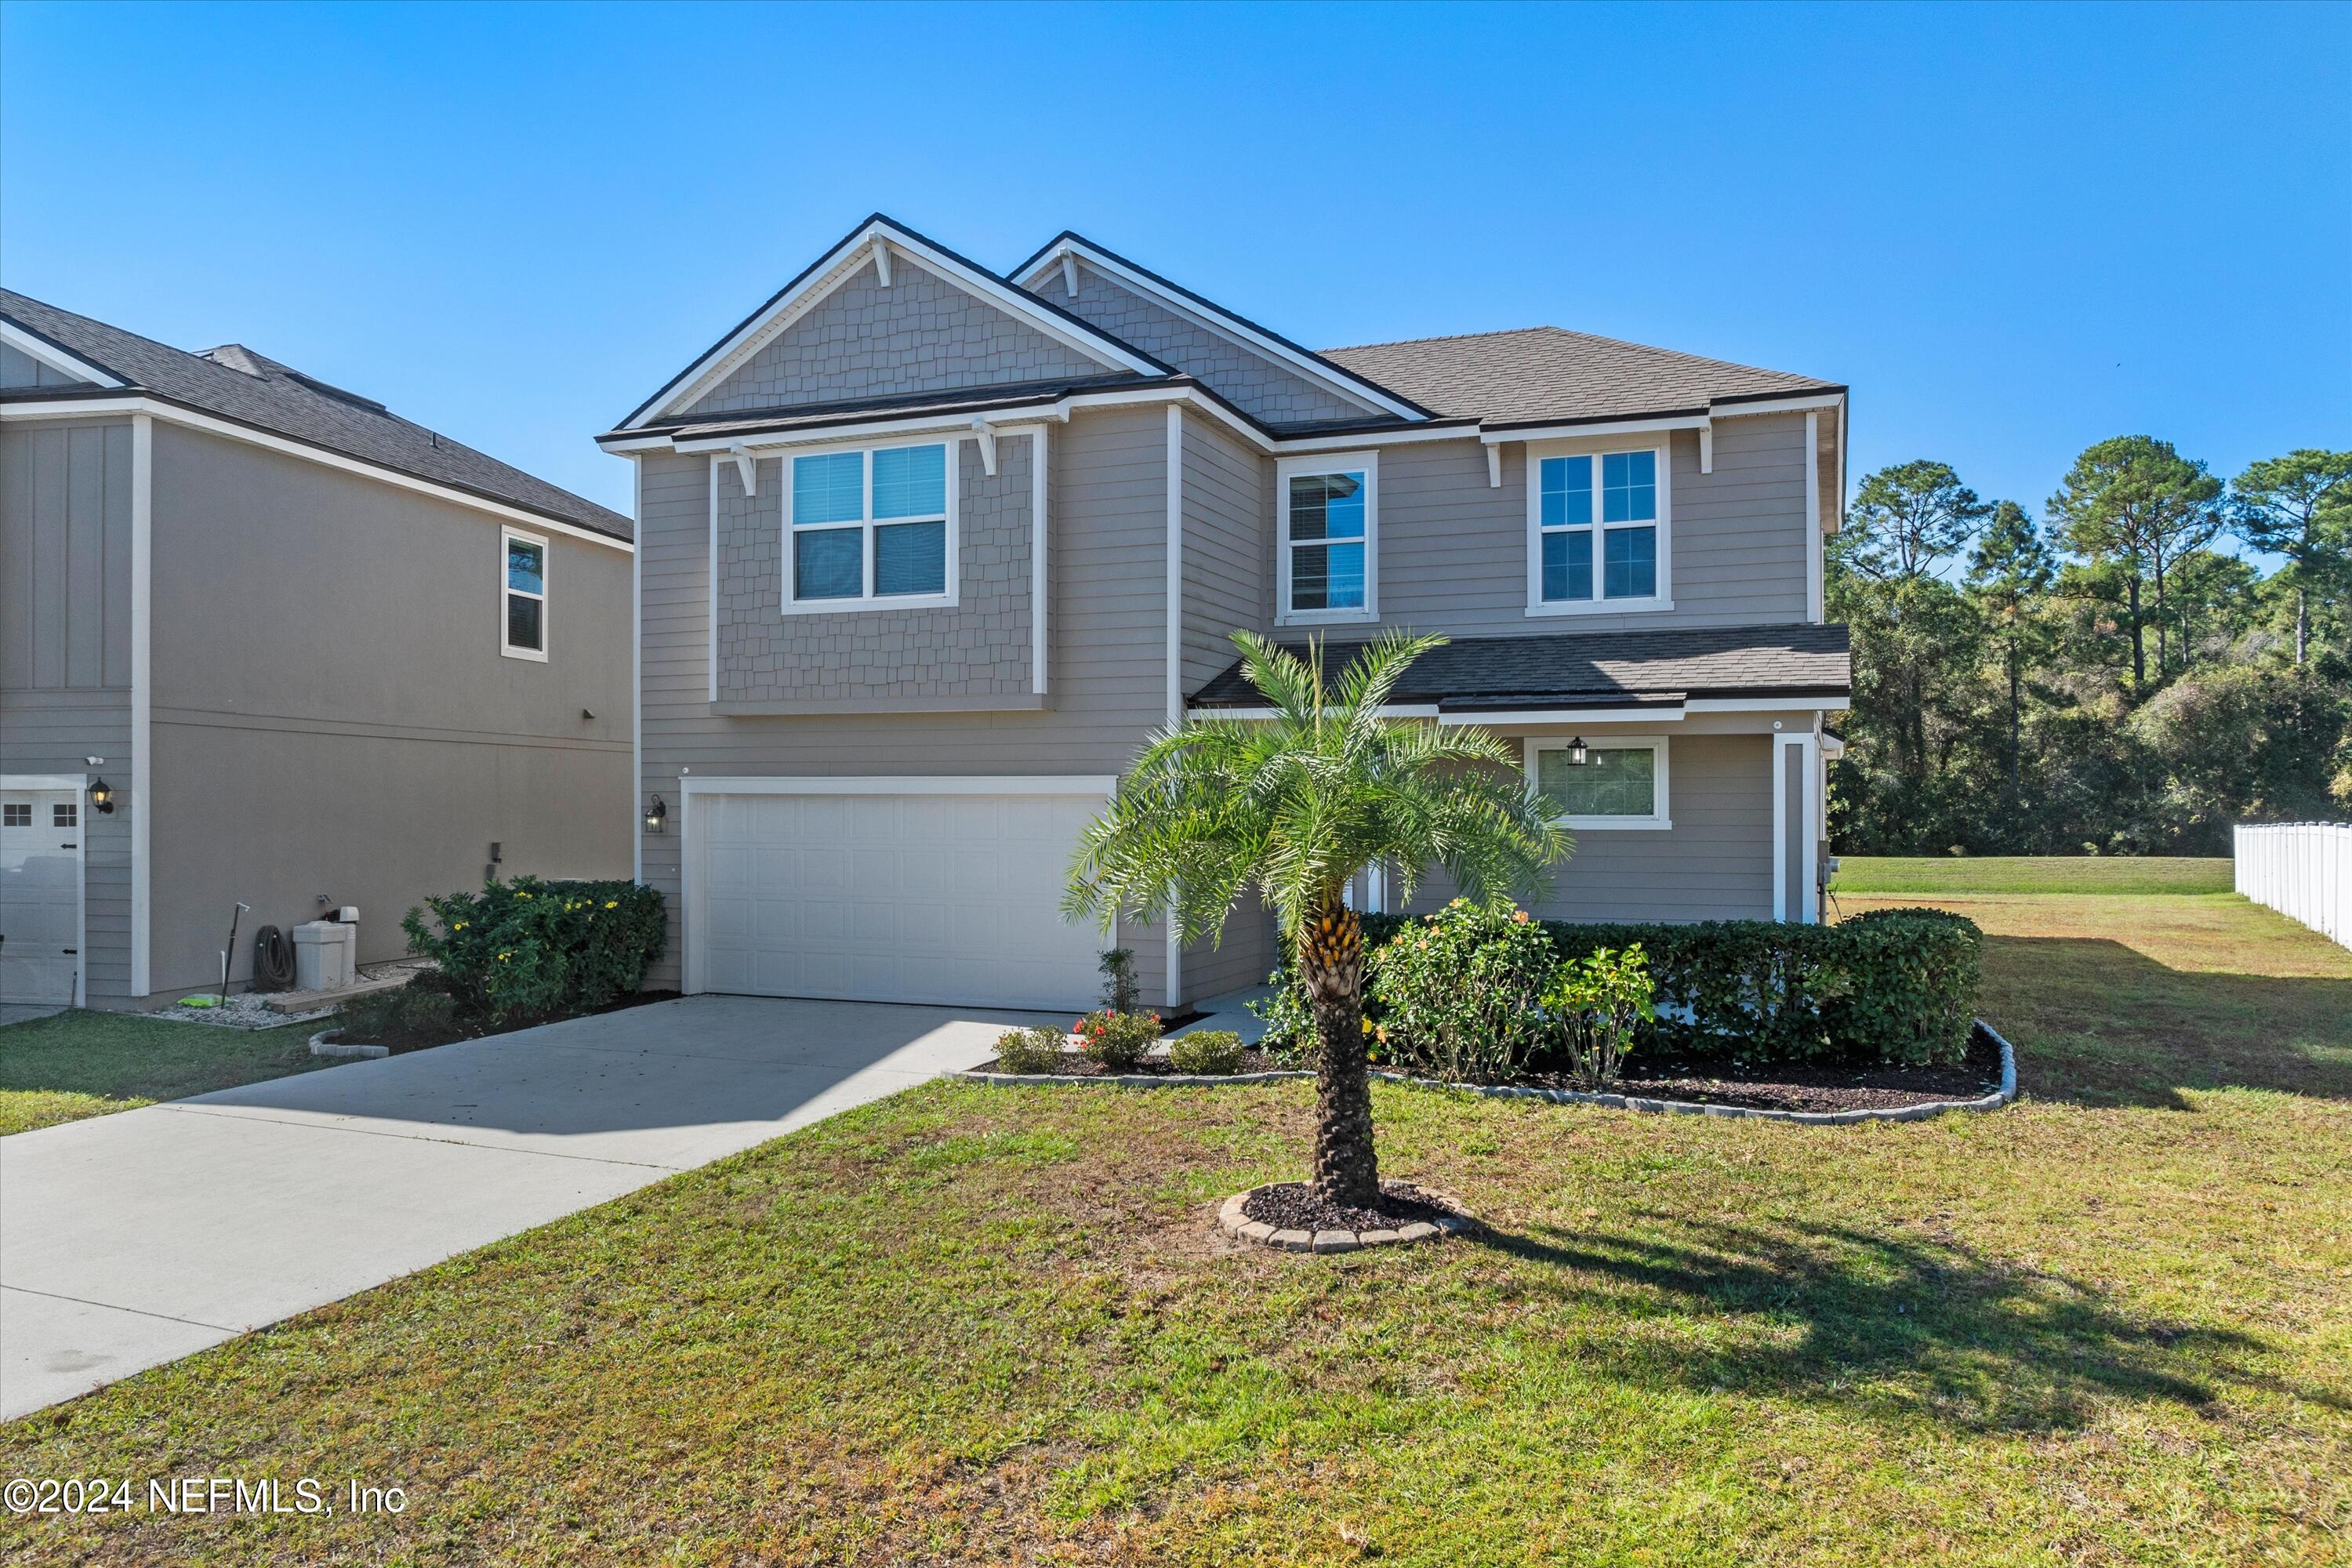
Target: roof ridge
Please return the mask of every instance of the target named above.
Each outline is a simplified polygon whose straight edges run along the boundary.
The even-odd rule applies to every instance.
[[[1475,339],[1550,331],[1574,336],[1586,335],[1549,324],[1463,333],[1441,333],[1414,338],[1335,346],[1317,351],[1325,354],[1352,352],[1366,349],[1412,345],[1429,342],[1465,341]]]

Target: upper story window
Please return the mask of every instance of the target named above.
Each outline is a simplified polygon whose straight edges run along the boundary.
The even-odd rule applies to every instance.
[[[1277,624],[1373,620],[1377,617],[1377,457],[1370,453],[1284,459],[1277,464]]]
[[[543,537],[509,528],[502,530],[501,552],[502,653],[509,657],[542,661],[547,659],[548,542]]]
[[[1663,445],[1631,449],[1568,451],[1535,443],[1528,450],[1529,615],[1668,609],[1669,449]]]
[[[792,458],[785,496],[788,555],[783,608],[788,614],[864,608],[951,605],[957,602],[954,499],[957,469],[954,443],[933,442],[808,454]]]
[[[1526,765],[1532,789],[1549,805],[1556,819],[1572,829],[1671,828],[1667,791],[1667,741],[1662,737],[1618,737],[1579,742],[1558,739],[1529,739],[1526,743]]]

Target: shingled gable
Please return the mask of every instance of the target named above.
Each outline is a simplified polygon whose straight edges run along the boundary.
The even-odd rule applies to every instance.
[[[614,435],[676,422],[816,307],[856,279],[867,278],[885,289],[901,260],[944,281],[1061,348],[1094,374],[1158,378],[1175,374],[1169,365],[1006,280],[878,212],[854,229],[627,416],[617,426]]]

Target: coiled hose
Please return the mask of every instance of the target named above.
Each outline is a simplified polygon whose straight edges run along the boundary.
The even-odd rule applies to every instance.
[[[266,992],[282,991],[292,987],[295,972],[295,960],[291,945],[279,928],[274,925],[264,925],[256,931],[251,986],[253,990]]]

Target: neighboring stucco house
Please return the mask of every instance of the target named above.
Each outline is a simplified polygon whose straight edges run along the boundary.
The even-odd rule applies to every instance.
[[[293,926],[356,905],[362,963],[404,952],[398,919],[425,894],[478,885],[498,842],[501,873],[623,876],[630,870],[630,521],[238,345],[192,354],[3,290],[0,294],[0,1000],[134,1005],[216,984],[235,903],[247,903],[231,975],[247,980],[257,925]]]
[[[1579,847],[1537,906],[1543,915],[1592,919],[1816,918],[1827,715],[1848,704],[1846,632],[1822,623],[1822,538],[1837,526],[1847,397],[1838,384],[1545,328],[1311,353],[1071,233],[999,276],[879,216],[839,243],[599,440],[636,463],[640,702],[641,876],[672,899],[672,951],[653,984],[719,991],[1071,1008],[1096,994],[1097,931],[1065,924],[1057,908],[1073,838],[1150,733],[1194,711],[1247,712],[1258,700],[1234,669],[1234,629],[1343,645],[1394,626],[1455,638],[1415,667],[1396,711],[1433,723],[1480,722],[1509,739],[1573,825]],[[1262,981],[1276,950],[1264,914],[1236,910],[1221,948],[1127,929],[1154,999],[1179,1005]],[[1391,902],[1377,879],[1357,893],[1371,908]]]

